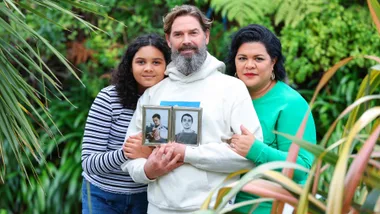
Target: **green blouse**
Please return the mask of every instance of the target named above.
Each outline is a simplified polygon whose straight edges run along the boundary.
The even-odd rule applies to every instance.
[[[304,116],[308,109],[308,104],[300,94],[285,83],[278,81],[272,89],[263,96],[252,101],[258,116],[263,131],[264,141],[255,140],[248,153],[246,158],[254,162],[256,166],[273,161],[285,161],[292,141],[273,133],[273,130],[284,133],[295,135],[302,122]],[[314,121],[312,115],[310,115],[304,133],[303,139],[314,144],[316,143],[316,133]],[[301,148],[296,163],[310,169],[313,161],[313,155]],[[307,173],[296,170],[293,179],[300,184],[305,184],[307,177]],[[258,197],[240,191],[236,198],[235,203],[253,199]],[[271,203],[261,203],[254,213],[270,213],[271,207]],[[244,213],[248,213],[251,206],[245,206],[235,211]]]

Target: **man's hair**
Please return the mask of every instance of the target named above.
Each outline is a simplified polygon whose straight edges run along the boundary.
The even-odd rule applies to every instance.
[[[158,118],[160,120],[161,119],[159,113],[158,115],[157,113],[153,115],[152,118],[153,119],[154,118]]]
[[[193,117],[189,114],[188,113],[184,114],[181,118],[181,122],[182,122],[184,117],[186,116],[190,117],[192,122],[193,122]]]
[[[182,5],[180,6],[176,6],[163,18],[164,26],[164,32],[169,35],[171,33],[172,25],[174,21],[177,17],[184,16],[192,16],[198,20],[201,26],[203,31],[205,32],[211,28],[212,21],[205,16],[197,7],[190,5]]]

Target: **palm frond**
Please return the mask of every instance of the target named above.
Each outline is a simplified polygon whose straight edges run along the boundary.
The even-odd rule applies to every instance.
[[[284,22],[286,26],[287,25],[295,26],[308,15],[312,13],[317,13],[322,11],[324,1],[322,0],[276,0],[273,4],[278,5],[276,14],[275,15],[275,25],[277,25],[282,22]]]
[[[274,10],[274,5],[269,2],[270,1],[252,0],[248,1],[244,0],[237,0],[233,1],[225,0],[211,0],[210,6],[214,8],[216,12],[221,12],[222,16],[226,16],[230,20],[234,20],[238,22],[240,26],[242,26],[253,23],[256,23],[266,15]]]
[[[26,3],[25,1],[4,0],[0,5],[0,28],[5,32],[0,39],[0,140],[0,168],[2,169],[0,173],[0,181],[4,182],[5,169],[7,160],[16,160],[19,164],[21,170],[29,181],[26,165],[31,166],[32,173],[36,176],[35,182],[40,183],[33,166],[34,161],[40,164],[44,164],[45,162],[43,151],[39,142],[39,137],[35,129],[36,124],[44,129],[51,138],[55,136],[49,127],[48,122],[54,125],[54,123],[47,107],[42,100],[47,100],[46,95],[46,87],[52,86],[56,92],[67,101],[68,100],[61,91],[61,84],[53,71],[41,56],[39,52],[39,48],[45,48],[52,52],[67,70],[80,81],[79,77],[71,64],[51,43],[25,22],[26,15],[44,19],[48,21],[53,25],[57,25],[66,30],[63,26],[59,24],[40,11],[43,7],[60,12],[61,14],[76,20],[88,29],[94,32],[99,31],[105,33],[98,27],[86,21],[66,7],[80,8],[93,13],[101,14],[88,6],[96,3],[65,0],[64,1],[38,0]],[[22,77],[21,72],[25,72],[36,80],[42,90],[40,91],[33,87]],[[4,149],[6,145],[13,153],[7,153]],[[37,43],[39,47],[34,47],[32,43]],[[103,14],[104,17],[114,20],[114,19]]]

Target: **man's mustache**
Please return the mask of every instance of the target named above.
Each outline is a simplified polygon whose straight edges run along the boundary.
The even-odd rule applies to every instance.
[[[188,46],[184,46],[180,47],[178,51],[180,52],[181,51],[189,50],[193,50],[197,51],[198,49],[198,47],[197,46],[189,45]]]

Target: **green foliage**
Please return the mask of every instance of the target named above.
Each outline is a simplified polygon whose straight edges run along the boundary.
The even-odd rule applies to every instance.
[[[212,0],[210,6],[214,8],[216,12],[221,12],[222,16],[226,16],[230,20],[236,20],[240,26],[244,26],[251,23],[258,23],[265,18],[267,14],[272,12],[275,8],[275,4],[269,1],[253,0],[248,1],[244,0],[237,0],[233,1],[225,0]]]
[[[286,65],[290,83],[309,98],[322,73],[337,61],[346,56],[363,54],[380,55],[380,43],[367,11],[360,2],[330,1],[321,5],[319,1],[234,1],[214,0],[210,2],[203,0],[167,0],[142,1],[132,0],[122,1],[112,0],[84,1],[64,0],[56,2],[22,0],[18,1],[6,0],[0,4],[0,20],[4,20],[0,26],[0,58],[1,107],[0,114],[1,130],[11,136],[11,130],[44,124],[44,128],[30,129],[28,137],[35,135],[40,149],[40,161],[33,160],[31,151],[26,147],[11,143],[0,134],[0,170],[6,184],[0,186],[0,213],[80,213],[80,193],[81,175],[80,157],[81,141],[87,112],[95,96],[108,82],[111,70],[115,68],[128,45],[136,36],[146,33],[155,32],[163,36],[162,27],[162,18],[174,5],[195,4],[205,13],[210,7],[214,9],[211,38],[208,48],[209,52],[221,60],[225,58],[231,34],[241,26],[251,23],[263,24],[281,36],[284,54],[287,58]],[[338,115],[346,106],[354,101],[353,95],[357,91],[364,74],[372,64],[362,59],[358,59],[344,67],[336,74],[317,99],[313,111],[314,115],[318,115],[316,121],[320,139]],[[16,124],[10,129],[2,119],[9,119],[8,115],[21,105],[25,108],[18,111],[16,118],[25,120],[22,125]],[[333,168],[329,167],[322,175],[319,185],[322,193],[327,191]],[[34,31],[23,31],[22,26],[5,15],[4,10],[9,10],[16,20],[24,21]],[[344,132],[344,123],[340,123],[330,139],[335,143]],[[65,55],[79,70],[71,71],[61,62]],[[17,159],[25,164],[25,169],[10,156],[15,151],[19,152]],[[93,32],[88,28],[90,23],[107,33]],[[62,89],[64,94],[73,104],[67,103],[62,95],[56,95],[57,89]],[[38,179],[32,177],[29,184],[23,170],[29,175],[38,175]],[[47,48],[45,41],[41,41],[39,36],[45,38],[55,49]],[[222,17],[226,17],[230,22],[227,26],[222,23]],[[37,100],[32,98],[28,93],[40,94]],[[13,92],[12,99],[5,100],[5,95]],[[87,25],[78,20],[79,16],[88,21]],[[81,79],[85,88],[80,85],[75,76]],[[58,81],[63,84],[52,84],[51,80]],[[17,41],[18,37],[24,39],[26,43]],[[318,13],[319,9],[323,9],[323,13]]]
[[[81,174],[82,170],[81,165],[81,142],[83,134],[85,122],[91,104],[96,95],[101,89],[107,85],[107,79],[98,79],[97,83],[93,87],[83,88],[76,80],[72,79],[64,83],[71,86],[64,92],[74,105],[64,101],[57,97],[51,97],[49,110],[57,127],[56,129],[51,122],[48,124],[56,137],[52,139],[44,130],[39,130],[40,143],[46,158],[47,164],[39,164],[34,161],[32,163],[38,176],[39,180],[33,177],[30,178],[30,183],[27,182],[26,178],[18,168],[17,163],[7,160],[7,171],[5,179],[6,184],[0,188],[0,194],[6,196],[4,200],[0,200],[0,207],[4,208],[12,213],[81,213],[81,185],[82,179]],[[82,78],[83,83],[90,86],[89,77],[86,72]],[[58,133],[59,128],[64,134],[63,136]],[[32,165],[27,165],[28,169]]]
[[[20,169],[28,180],[28,174],[24,164],[31,164],[31,159],[35,159],[40,163],[44,163],[44,156],[36,133],[35,126],[40,126],[47,134],[52,135],[51,130],[47,125],[48,122],[53,122],[44,102],[46,97],[46,86],[49,86],[53,93],[62,94],[58,77],[47,64],[39,50],[48,50],[51,56],[55,58],[60,65],[69,71],[69,73],[78,78],[77,75],[61,52],[52,46],[50,42],[34,29],[26,23],[26,16],[33,13],[35,17],[57,24],[43,13],[36,11],[36,7],[53,9],[59,13],[74,19],[84,25],[90,30],[99,29],[90,23],[85,21],[75,14],[53,1],[47,0],[42,1],[38,0],[33,1],[33,4],[25,4],[29,1],[17,2],[9,0],[0,3],[0,28],[4,29],[0,34],[0,87],[1,91],[0,98],[0,120],[1,124],[0,131],[0,161],[1,168],[0,177],[0,181],[4,182],[6,160],[11,156],[19,163]],[[9,152],[4,152],[6,147],[10,148]],[[35,88],[42,88],[41,93]],[[32,166],[31,171],[36,174]],[[82,7],[78,3],[76,7]],[[22,79],[22,74],[26,77]],[[42,117],[46,116],[45,121]],[[29,80],[33,81],[31,84]]]
[[[277,7],[277,11],[275,17],[275,25],[277,25],[281,22],[283,21],[287,27],[288,26],[294,27],[306,17],[310,14],[315,13],[320,13],[322,10],[322,4],[326,3],[325,2],[324,0],[274,0],[276,1],[272,2],[274,5],[278,5]]]
[[[380,55],[380,42],[377,36],[367,9],[354,5],[347,9],[342,6],[335,3],[330,3],[325,5],[323,13],[309,15],[309,17],[300,22],[296,27],[285,26],[281,32],[281,40],[283,45],[283,49],[287,58],[286,68],[288,72],[289,79],[297,83],[301,83],[319,73],[326,71],[330,65],[334,64],[341,59],[348,56],[369,55]],[[345,68],[345,74],[359,70],[359,68],[368,68],[374,63],[359,59],[355,64],[350,64]]]
[[[354,5],[346,8],[336,3],[330,3],[325,5],[324,12],[319,15],[314,14],[310,15],[295,27],[285,26],[281,32],[281,39],[286,60],[285,65],[290,83],[300,90],[307,100],[310,100],[312,92],[321,75],[333,64],[337,62],[341,59],[348,56],[358,56],[366,54],[375,55],[380,55],[380,41],[373,25],[367,9]],[[341,68],[341,71],[336,74],[318,97],[314,106],[314,115],[318,115],[318,120],[315,121],[318,128],[318,134],[319,138],[324,134],[332,122],[332,118],[336,118],[341,111],[355,99],[353,95],[357,91],[364,74],[368,72],[368,67],[372,66],[375,62],[359,58],[352,62]]]

